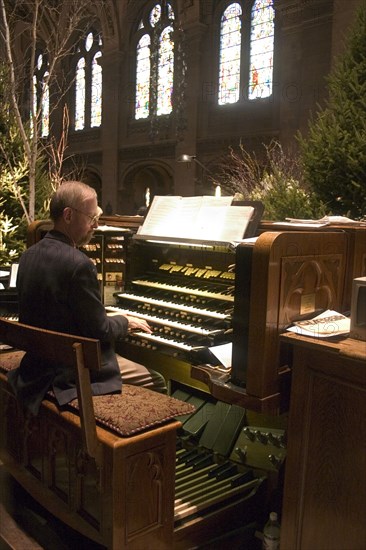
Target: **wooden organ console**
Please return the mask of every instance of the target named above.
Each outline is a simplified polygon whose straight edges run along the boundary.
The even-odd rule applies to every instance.
[[[153,329],[152,335],[134,333],[116,345],[119,353],[160,371],[170,383],[172,394],[182,398],[181,390],[197,403],[196,390],[205,390],[199,396],[203,401],[201,430],[221,434],[216,443],[225,437],[229,444],[225,452],[213,444],[207,446],[199,433],[190,433],[189,426],[183,425],[177,457],[176,475],[175,548],[187,548],[191,544],[203,543],[206,537],[223,536],[223,532],[263,520],[280,479],[286,452],[284,424],[267,417],[286,411],[290,380],[290,371],[285,362],[281,363],[279,336],[291,322],[302,316],[312,316],[317,311],[328,309],[340,310],[345,283],[347,240],[343,232],[271,232],[261,234],[255,242],[241,243],[234,249],[205,244],[159,243],[138,240],[132,241],[124,291],[116,294],[117,304],[114,308],[145,318]],[[208,494],[203,497],[196,492],[208,492],[205,485],[197,489],[193,474],[185,474],[190,512],[181,511],[181,471],[190,466],[181,466],[181,454],[199,465],[212,461],[233,470],[235,476],[242,479],[249,475],[248,468],[257,472],[253,482],[257,489],[249,502],[245,486],[237,488],[235,497],[231,496],[232,487],[224,489],[220,503],[211,506]],[[233,346],[232,366],[228,369],[212,360],[210,347],[231,342]],[[196,497],[207,503],[197,510],[190,500]],[[190,422],[195,426],[200,414],[200,408]],[[211,420],[210,411],[222,411]],[[256,507],[254,517],[249,511]],[[221,485],[216,481],[219,494]]]
[[[153,330],[152,336],[136,332],[117,344],[118,352],[161,371],[174,388],[181,383],[201,389],[206,385],[206,391],[219,400],[240,405],[260,413],[277,414],[284,410],[287,402],[281,402],[288,372],[280,363],[279,334],[296,319],[302,316],[311,316],[318,310],[341,308],[345,282],[347,240],[344,232],[277,232],[269,231],[260,235],[255,242],[241,243],[234,249],[196,244],[158,243],[138,240],[132,243],[124,291],[116,294],[117,304],[114,308],[147,319]],[[232,342],[232,366],[228,369],[212,360],[210,347]]]
[[[253,532],[266,516],[279,483],[286,454],[286,417],[280,414],[287,412],[291,373],[279,336],[298,317],[310,317],[320,310],[331,309],[342,311],[349,298],[351,280],[366,273],[365,253],[361,244],[365,237],[365,229],[330,228],[313,231],[278,230],[273,224],[263,223],[256,240],[229,247],[206,243],[160,243],[130,239],[127,252],[126,271],[123,289],[115,292],[116,304],[107,308],[123,310],[146,319],[153,329],[152,335],[133,333],[117,345],[117,352],[161,372],[169,382],[171,395],[196,406],[196,413],[183,419],[177,442],[176,463],[174,529],[174,548],[178,550],[204,544],[234,529],[242,529],[243,536],[253,537]],[[213,359],[211,347],[232,342],[232,363],[229,369]],[[136,231],[143,217],[120,217],[106,220],[110,224]],[[29,245],[41,238],[46,222],[36,222],[29,238]]]

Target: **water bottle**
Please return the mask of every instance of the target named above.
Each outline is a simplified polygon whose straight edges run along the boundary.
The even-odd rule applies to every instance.
[[[263,550],[280,550],[280,525],[278,521],[278,517],[276,512],[270,512],[269,519],[265,525],[263,531],[263,547],[262,545]]]

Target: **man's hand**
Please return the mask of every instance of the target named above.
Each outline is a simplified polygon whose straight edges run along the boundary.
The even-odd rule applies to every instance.
[[[128,322],[128,330],[129,332],[136,331],[143,331],[151,334],[153,332],[152,331],[147,322],[143,319],[132,316],[125,314],[121,311],[122,312],[107,311],[107,316],[121,316],[121,315],[127,318]]]
[[[137,331],[135,330],[140,331],[140,330],[146,332],[150,334],[152,333],[152,331],[146,320],[128,315],[125,316],[128,320],[128,332]]]

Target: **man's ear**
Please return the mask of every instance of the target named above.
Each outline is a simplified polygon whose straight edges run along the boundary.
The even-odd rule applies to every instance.
[[[65,207],[63,211],[63,217],[64,221],[68,224],[71,222],[72,214],[72,208],[70,207]]]

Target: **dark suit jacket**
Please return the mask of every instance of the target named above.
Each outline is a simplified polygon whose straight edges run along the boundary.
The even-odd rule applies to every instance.
[[[19,298],[19,320],[23,323],[51,330],[93,338],[101,340],[102,366],[100,371],[92,374],[92,390],[95,395],[121,391],[121,377],[113,345],[114,340],[127,335],[128,320],[123,316],[108,317],[102,303],[96,269],[91,260],[82,252],[72,246],[68,238],[60,232],[52,230],[44,238],[24,252],[20,259],[17,280],[17,287]],[[41,364],[36,355],[27,353],[19,368],[9,374],[8,378],[16,394],[28,409],[37,414],[39,406],[47,390],[52,387],[60,406],[76,398],[75,375],[62,366],[62,357],[55,365]]]

